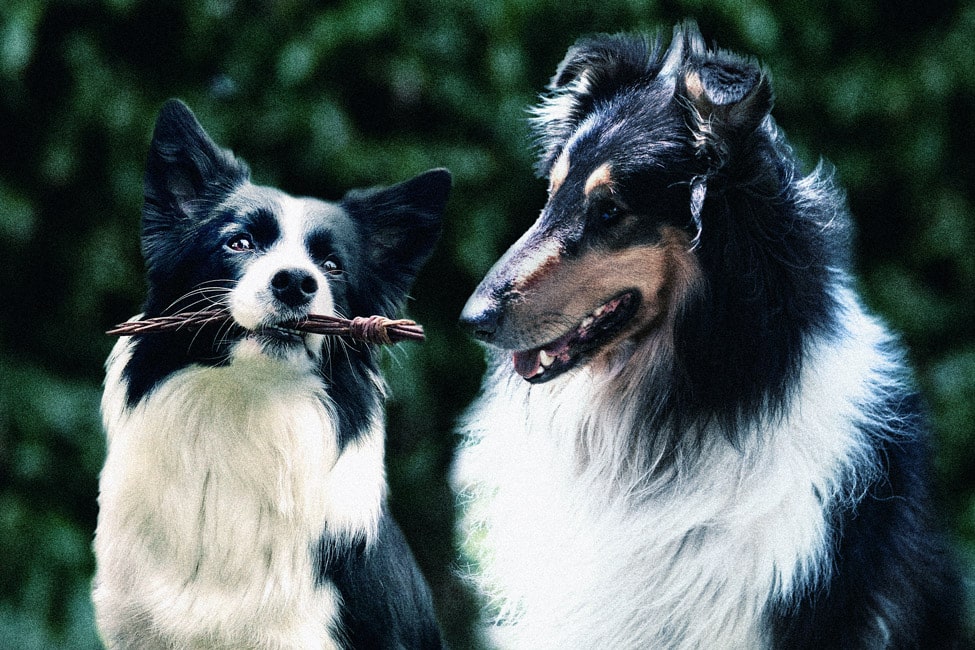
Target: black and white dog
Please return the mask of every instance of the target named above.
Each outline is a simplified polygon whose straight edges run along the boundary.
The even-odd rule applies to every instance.
[[[346,316],[394,315],[437,239],[451,181],[448,172],[437,169],[390,188],[349,192],[339,204],[298,197],[250,183],[247,165],[213,143],[184,104],[170,100],[159,115],[147,160],[142,242],[148,277],[145,318],[216,306],[228,308],[235,324],[123,338],[110,355],[102,407],[109,448],[100,483],[100,510],[95,545],[98,566],[93,593],[99,630],[108,648],[157,649],[212,648],[296,649],[383,648],[441,648],[429,591],[398,528],[387,511],[384,460],[384,387],[375,353],[364,344],[340,343],[280,326],[311,313]]]
[[[494,266],[465,306],[461,322],[489,347],[489,374],[465,424],[470,440],[457,467],[486,588],[502,612],[496,631],[506,647],[543,649],[756,648],[951,648],[959,628],[959,592],[932,521],[926,476],[927,428],[896,341],[861,307],[849,275],[849,227],[844,198],[822,165],[806,177],[770,114],[772,94],[766,73],[751,60],[707,48],[694,24],[678,26],[668,50],[637,36],[601,36],[580,41],[568,51],[534,117],[541,152],[538,169],[549,181],[549,198],[537,221]]]

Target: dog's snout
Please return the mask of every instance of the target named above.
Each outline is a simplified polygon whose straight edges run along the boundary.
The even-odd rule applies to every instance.
[[[271,288],[276,299],[289,306],[296,307],[306,304],[311,301],[318,289],[318,283],[312,274],[304,270],[298,269],[283,269],[274,274],[271,280]]]
[[[502,311],[500,301],[492,297],[483,295],[477,291],[467,302],[460,315],[460,325],[472,336],[482,341],[491,342],[494,338],[500,324]]]

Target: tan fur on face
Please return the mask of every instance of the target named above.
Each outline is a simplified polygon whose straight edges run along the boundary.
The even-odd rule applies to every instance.
[[[704,88],[699,74],[695,71],[690,71],[685,76],[685,85],[689,98],[696,102],[700,100],[704,95]]]
[[[550,173],[549,194],[554,194],[564,182],[569,172],[570,164],[568,151],[566,148],[556,161],[553,166]]]
[[[671,227],[664,227],[661,232],[661,240],[655,244],[637,246],[614,252],[592,251],[575,260],[554,260],[547,257],[545,265],[536,268],[534,273],[524,276],[511,288],[519,294],[519,299],[511,304],[506,315],[510,327],[519,328],[529,340],[525,348],[541,345],[567,332],[598,307],[626,290],[637,290],[643,298],[636,316],[620,335],[628,337],[661,328],[669,332],[676,306],[688,293],[701,276],[695,257],[689,251],[690,244],[686,233]]]
[[[587,179],[584,189],[585,196],[589,196],[597,187],[606,186],[612,190],[613,182],[609,163],[605,163],[594,170]]]

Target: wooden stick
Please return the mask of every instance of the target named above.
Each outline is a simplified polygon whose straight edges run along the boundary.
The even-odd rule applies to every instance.
[[[310,333],[332,336],[343,336],[373,344],[386,345],[405,340],[421,341],[425,339],[422,326],[411,320],[403,319],[390,319],[380,316],[356,317],[352,319],[323,315],[310,315],[296,322],[280,323],[279,327]],[[180,330],[194,330],[209,324],[227,324],[233,321],[226,309],[182,313],[121,323],[106,332],[110,335],[128,336]]]

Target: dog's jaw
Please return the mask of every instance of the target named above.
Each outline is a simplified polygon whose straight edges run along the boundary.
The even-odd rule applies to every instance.
[[[243,359],[264,355],[298,363],[317,363],[321,357],[325,339],[323,335],[301,332],[288,327],[287,323],[292,323],[306,316],[311,312],[328,315],[332,314],[331,300],[316,301],[322,306],[298,311],[282,311],[274,308],[272,304],[257,300],[242,301],[233,299],[230,304],[231,315],[242,334],[231,350],[232,359]]]
[[[589,252],[580,256],[564,256],[558,251],[537,263],[538,256],[530,257],[532,273],[523,272],[524,262],[517,243],[481,284],[466,305],[460,321],[482,341],[511,354],[513,372],[532,384],[551,381],[570,371],[627,349],[625,341],[655,337],[666,343],[672,340],[677,307],[695,290],[701,275],[686,234],[672,228],[663,228],[658,243],[608,252]]]
[[[605,302],[585,317],[574,327],[566,333],[545,345],[528,350],[516,351],[512,356],[515,371],[526,380],[534,384],[551,380],[598,353],[601,348],[612,343],[630,324],[639,309],[641,298],[639,291],[628,290]]]
[[[236,360],[243,360],[260,356],[267,356],[297,363],[308,362],[310,368],[321,357],[324,338],[322,335],[301,333],[277,326],[267,326],[249,332],[233,346],[231,356]]]

